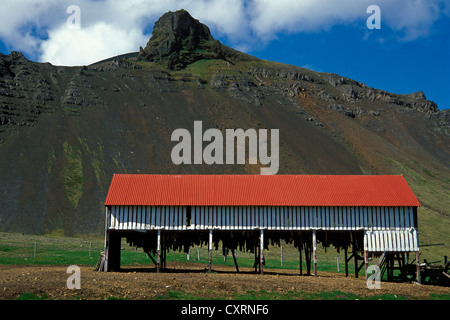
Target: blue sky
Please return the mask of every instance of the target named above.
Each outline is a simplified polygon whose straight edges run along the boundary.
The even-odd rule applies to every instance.
[[[450,108],[450,0],[245,0],[94,0],[2,0],[0,15],[0,53],[7,54],[14,50],[22,52],[31,60],[62,65],[84,65],[122,53],[136,51],[148,41],[154,22],[165,12],[183,8],[189,11],[193,16],[209,26],[215,38],[227,45],[260,58],[290,64],[323,72],[330,72],[354,79],[371,87],[401,94],[423,91],[428,99],[436,102],[441,110]],[[377,5],[381,11],[380,15],[381,29],[368,29],[366,22],[372,13],[366,13],[369,5]],[[68,28],[67,21],[79,23],[79,28]],[[67,10],[72,5],[79,6],[79,16],[76,11]]]

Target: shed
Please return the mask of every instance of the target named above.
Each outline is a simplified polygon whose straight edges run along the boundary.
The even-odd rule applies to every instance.
[[[417,210],[420,204],[405,180],[403,176],[393,175],[174,175],[114,174],[106,199],[105,252],[104,271],[112,271],[120,268],[120,239],[125,236],[129,243],[143,248],[145,252],[156,257],[155,262],[158,272],[164,257],[163,253],[166,248],[187,251],[190,246],[203,242],[208,243],[209,253],[221,241],[224,247],[255,252],[255,262],[263,273],[264,248],[268,246],[269,241],[277,243],[282,239],[299,248],[300,256],[303,248],[308,264],[313,260],[315,276],[317,272],[316,250],[318,241],[325,246],[332,245],[346,253],[346,264],[353,256],[356,267],[358,259],[364,261],[358,269],[364,265],[367,271],[368,255],[402,254],[416,251],[417,265],[419,248]],[[347,248],[352,248],[352,256],[347,258]]]

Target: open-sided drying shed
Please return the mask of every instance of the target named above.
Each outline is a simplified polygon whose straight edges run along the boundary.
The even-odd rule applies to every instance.
[[[115,174],[105,201],[106,217],[105,262],[102,270],[111,271],[120,269],[120,239],[125,236],[130,244],[141,247],[150,255],[155,255],[157,270],[161,267],[161,255],[167,249],[187,251],[194,244],[207,243],[210,253],[221,241],[224,248],[250,251],[255,253],[255,262],[263,273],[264,249],[271,243],[278,243],[283,240],[294,245],[301,252],[304,248],[307,264],[314,262],[314,274],[317,274],[316,246],[318,242],[325,246],[333,245],[347,254],[347,248],[352,247],[352,257],[344,259],[346,263],[354,256],[356,265],[359,257],[367,269],[369,254],[379,255],[400,254],[415,252],[418,264],[419,242],[418,238],[417,209],[420,205],[403,176],[381,175],[377,176],[365,175],[137,175]],[[364,253],[362,259],[358,252]]]

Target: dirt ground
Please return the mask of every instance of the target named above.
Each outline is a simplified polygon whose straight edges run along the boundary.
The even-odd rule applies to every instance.
[[[310,276],[299,276],[292,270],[266,270],[264,275],[252,273],[250,269],[241,268],[238,274],[234,268],[214,265],[212,273],[206,272],[205,265],[189,263],[178,264],[173,262],[167,264],[167,272],[155,273],[154,269],[144,268],[124,268],[119,272],[113,272],[107,273],[94,271],[92,267],[80,266],[81,276],[81,289],[75,289],[71,290],[67,288],[67,279],[72,275],[67,273],[67,266],[21,266],[0,265],[0,300],[9,300],[17,298],[25,292],[33,293],[40,296],[46,294],[48,299],[59,300],[85,299],[90,300],[102,300],[112,297],[134,300],[153,299],[166,296],[171,291],[176,291],[211,299],[218,298],[233,299],[233,293],[245,293],[250,290],[284,293],[291,291],[317,292],[322,291],[335,291],[350,292],[362,296],[385,294],[393,294],[418,299],[429,299],[431,293],[444,294],[450,294],[450,288],[409,283],[393,283],[381,282],[381,289],[373,290],[368,289],[364,277],[356,278],[352,276],[347,277],[343,274],[319,272],[317,278]]]

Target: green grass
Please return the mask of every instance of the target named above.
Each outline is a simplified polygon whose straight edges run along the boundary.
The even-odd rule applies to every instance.
[[[40,296],[37,295],[32,293],[26,292],[23,293],[23,294],[19,296],[16,300],[48,300],[48,296],[45,293]]]
[[[60,265],[69,265],[73,264],[86,265],[95,265],[99,257],[99,253],[104,250],[104,242],[103,237],[77,238],[61,237],[57,231],[55,234],[45,235],[26,235],[10,233],[0,233],[0,264],[16,264],[20,265],[27,264],[43,265],[47,264]]]
[[[83,193],[83,168],[81,151],[80,147],[74,146],[69,145],[67,141],[63,143],[64,158],[65,162],[64,181],[64,185],[68,199],[74,208],[76,208],[81,197]]]
[[[427,167],[423,164],[416,162],[407,164],[391,159],[386,159],[392,169],[392,174],[399,174],[404,176],[407,182],[418,199],[422,206],[418,208],[418,219],[419,239],[420,245],[445,243],[445,246],[427,246],[421,248],[421,260],[426,259],[429,261],[439,261],[443,262],[443,256],[449,255],[450,235],[448,231],[450,228],[450,200],[449,191],[450,187],[449,172],[444,169],[440,171],[432,167]]]
[[[244,293],[232,293],[231,299],[236,300],[309,300],[395,300],[411,300],[411,298],[405,296],[393,294],[381,294],[366,297],[351,293],[340,291],[329,291],[309,292],[292,290],[287,292],[281,292],[261,290],[257,291],[253,290],[249,290]],[[170,290],[165,293],[155,297],[154,300],[224,300],[231,298],[229,297],[219,295],[211,297],[212,292],[203,292],[187,293],[183,291]],[[15,300],[49,300],[49,297],[44,293],[40,295],[28,292],[24,292]],[[431,293],[428,300],[450,300],[450,294],[437,294]],[[129,297],[122,297],[110,296],[105,300],[129,300]],[[83,297],[77,296],[74,300],[83,300]]]
[[[382,294],[370,296],[361,296],[356,294],[340,291],[332,291],[328,292],[324,291],[313,292],[309,292],[293,290],[285,292],[270,291],[262,290],[257,291],[253,290],[249,290],[244,293],[233,293],[230,298],[233,300],[304,300],[411,300],[411,298],[405,296],[393,294]],[[185,291],[167,291],[165,294],[155,297],[155,300],[211,300],[211,295],[207,292],[186,293]],[[430,294],[429,300],[448,300],[450,296],[446,295]],[[227,297],[218,295],[213,298],[213,300],[220,300],[229,299],[230,297]]]

